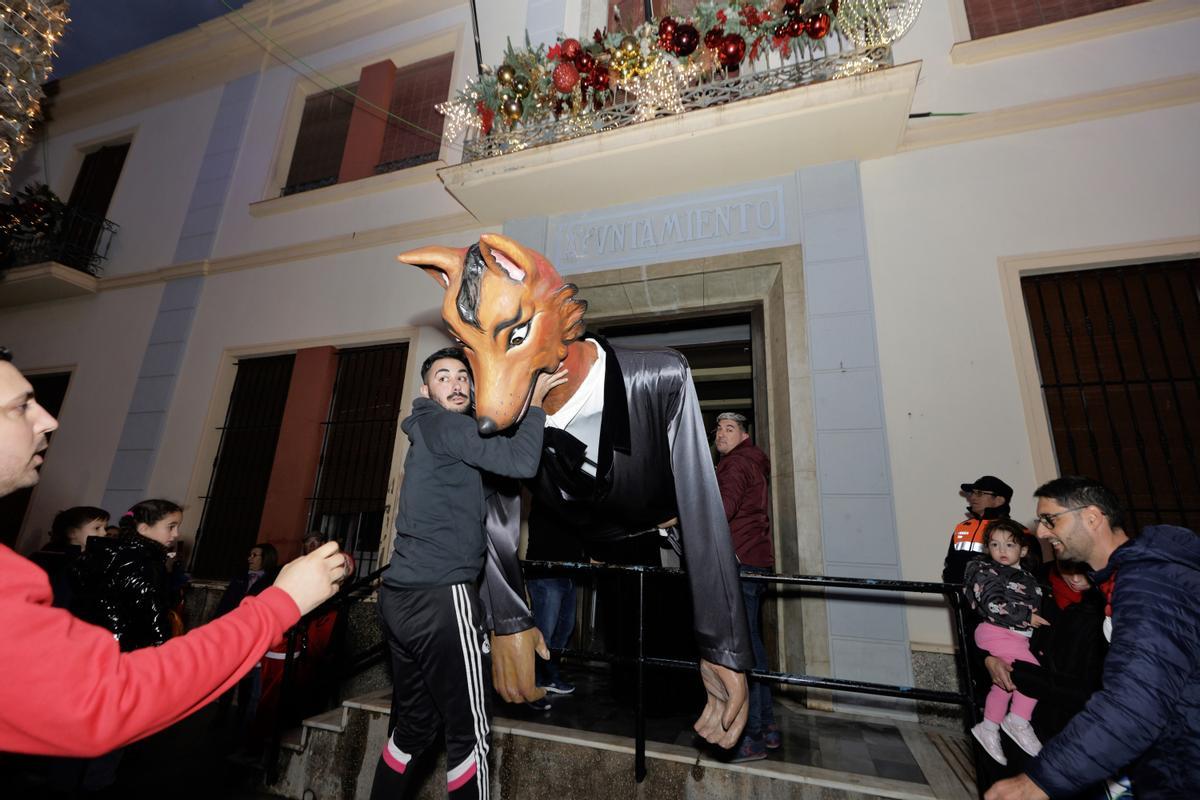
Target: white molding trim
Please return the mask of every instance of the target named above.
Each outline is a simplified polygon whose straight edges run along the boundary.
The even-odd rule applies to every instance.
[[[1049,24],[975,40],[960,41],[951,48],[950,59],[952,63],[962,65],[975,64],[1016,55],[1034,52],[1154,26],[1171,24],[1200,15],[1200,4],[1193,0],[1151,0],[1146,2],[1087,15]],[[955,35],[960,34],[955,16],[955,6],[962,7],[962,0],[947,0],[951,5],[951,16],[955,21]]]
[[[294,194],[257,201],[248,205],[251,217],[265,217],[296,210],[303,209],[428,182],[441,189],[441,184],[437,177],[437,171],[446,165],[446,161],[436,160],[428,163],[388,173],[376,175]]]
[[[464,213],[414,221],[365,231],[347,233],[319,240],[208,260],[189,262],[133,274],[99,278],[97,289],[101,291],[119,289],[156,283],[183,277],[223,273],[340,254],[387,244],[421,240],[456,232],[493,230],[481,225],[471,215]]]
[[[1020,283],[1022,276],[1058,272],[1104,268],[1153,261],[1167,261],[1200,256],[1200,236],[1061,251],[1006,256],[997,259],[1004,310],[1008,325],[1032,458],[1035,480],[1039,485],[1058,476],[1058,467],[1033,343],[1030,320],[1025,305]]]
[[[1023,105],[980,112],[963,117],[910,121],[899,149],[902,152],[1059,126],[1157,109],[1200,102],[1200,73],[1182,76]]]

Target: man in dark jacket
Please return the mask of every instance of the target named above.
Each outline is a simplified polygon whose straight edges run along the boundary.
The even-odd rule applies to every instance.
[[[736,557],[743,575],[770,574],[774,567],[770,520],[768,516],[770,460],[750,439],[745,415],[734,412],[723,412],[718,417],[714,440],[720,459],[716,467],[716,475]],[[766,750],[781,747],[781,735],[774,723],[773,703],[769,685],[752,680],[749,689],[749,713],[745,732],[732,760],[739,762],[765,758]],[[768,669],[760,622],[761,599],[767,586],[764,582],[742,578],[741,585],[757,671]]]
[[[378,603],[393,663],[392,729],[377,764],[371,798],[403,797],[409,775],[408,764],[431,744],[439,728],[445,731],[448,791],[457,796],[486,796],[489,739],[490,651],[476,585],[485,562],[485,493],[481,470],[511,478],[530,478],[538,471],[545,418],[541,405],[546,393],[565,379],[565,371],[537,378],[530,399],[530,409],[513,434],[483,438],[471,413],[471,378],[462,349],[447,348],[433,354],[422,364],[422,392],[401,427],[410,439],[398,509],[394,556],[384,576]],[[549,657],[543,642],[539,644],[543,658]]]
[[[1094,570],[1092,581],[1099,586],[1115,578],[1111,599],[1111,643],[1104,665],[1103,686],[1060,734],[1048,742],[1023,775],[994,785],[985,797],[989,800],[1028,798],[1069,797],[1088,785],[1122,773],[1131,778],[1134,795],[1139,799],[1195,797],[1200,783],[1200,537],[1188,529],[1165,525],[1148,527],[1134,539],[1122,527],[1121,510],[1114,494],[1102,485],[1087,478],[1063,477],[1038,488],[1038,537],[1048,541],[1058,557],[1085,562]]]

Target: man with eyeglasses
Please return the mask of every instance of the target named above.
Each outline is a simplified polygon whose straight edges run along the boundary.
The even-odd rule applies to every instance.
[[[962,583],[965,568],[968,563],[986,551],[986,530],[991,521],[1009,518],[1010,510],[1009,504],[1013,491],[1011,487],[997,477],[986,475],[971,483],[960,484],[961,494],[968,500],[967,517],[955,527],[944,563],[942,579],[946,583]]]
[[[1134,537],[1122,527],[1122,510],[1112,491],[1088,478],[1062,477],[1037,489],[1037,536],[1051,545],[1058,558],[1088,563],[1095,586],[1112,580],[1110,646],[1104,665],[1102,686],[1060,734],[1049,741],[1021,776],[995,784],[985,795],[986,800],[1022,800],[1067,797],[1120,773],[1128,776],[1137,799],[1196,797],[1200,787],[1200,536],[1188,529],[1167,525],[1150,526]]]

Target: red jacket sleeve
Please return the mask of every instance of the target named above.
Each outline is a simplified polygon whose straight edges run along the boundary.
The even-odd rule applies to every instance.
[[[109,631],[83,622],[50,605],[51,591],[44,571],[0,545],[0,751],[90,757],[108,752],[166,727],[206,705],[236,683],[259,661],[269,645],[300,618],[298,607],[284,591],[272,588],[246,600],[228,615],[162,645],[122,654]]]

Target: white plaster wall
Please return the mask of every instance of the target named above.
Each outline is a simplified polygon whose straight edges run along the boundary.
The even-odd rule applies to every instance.
[[[29,552],[43,545],[55,512],[76,505],[99,505],[101,501],[163,287],[155,285],[102,293],[96,296],[14,309],[6,308],[0,314],[0,342],[13,350],[17,367],[30,372],[71,372],[71,378],[59,417],[60,427],[53,437],[17,543],[20,551]],[[125,509],[107,509],[116,515]]]
[[[968,112],[1007,107],[1200,72],[1200,49],[1194,45],[1200,35],[1200,18],[1120,34],[971,65],[954,65],[949,58],[955,39],[951,18],[951,4],[961,7],[963,0],[927,0],[911,30],[893,46],[895,64],[921,60],[921,76],[913,106],[915,112]]]
[[[219,397],[218,374],[227,350],[249,348],[265,353],[294,351],[297,341],[311,347],[331,339],[410,326],[422,327],[421,341],[412,345],[423,353],[447,344],[440,315],[442,293],[435,282],[419,269],[395,262],[397,252],[432,243],[460,246],[479,233],[466,233],[437,241],[423,240],[345,253],[327,258],[303,260],[257,269],[215,274],[206,280],[148,491],[153,495],[183,498],[194,511],[183,535],[193,534],[203,502],[188,493],[189,483],[199,471],[206,480],[212,463],[200,463],[201,444],[211,404],[226,405],[228,396]]]
[[[466,26],[467,34],[459,40],[458,61],[459,69],[451,84],[453,92],[463,84],[465,67],[475,70],[474,44],[469,32],[470,20],[466,6],[459,6],[402,27],[391,28],[306,57],[303,61],[319,75],[298,64],[274,65],[261,75],[221,222],[214,253],[215,258],[321,239],[358,230],[366,230],[463,211],[435,177],[421,184],[261,217],[250,215],[250,204],[272,197],[279,187],[271,185],[277,157],[286,161],[291,155],[280,151],[280,141],[297,84],[307,95],[330,87],[324,75],[348,73],[347,82],[356,80],[360,68],[458,26]]]
[[[1018,391],[1015,362],[1000,293],[998,257],[1050,251],[1126,244],[1200,234],[1200,151],[1194,134],[1200,129],[1200,105],[1192,105],[932,149],[861,164],[861,171],[902,565],[905,580],[937,580],[953,525],[963,517],[958,485],[988,473],[1001,476],[1015,488],[1013,515],[1024,522],[1032,517],[1034,481],[1027,425]],[[949,631],[942,611],[910,610],[909,627],[913,643],[948,644]]]
[[[86,151],[110,142],[127,141],[132,142],[106,216],[121,227],[113,238],[108,260],[104,265],[105,275],[124,275],[168,266],[172,259],[220,97],[221,86],[55,137],[53,121],[49,127],[50,139],[26,152],[22,175],[29,180],[45,181],[64,200],[68,200]]]

